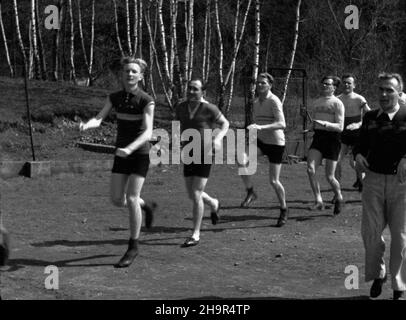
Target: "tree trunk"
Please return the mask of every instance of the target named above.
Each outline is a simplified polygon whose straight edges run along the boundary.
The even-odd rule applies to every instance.
[[[170,76],[169,67],[169,62],[166,41],[166,33],[163,19],[163,15],[162,10],[163,0],[159,0],[158,5],[158,20],[159,24],[160,34],[161,51],[163,56],[164,78],[163,80],[168,84],[164,84],[164,86],[168,86],[168,87],[167,91],[170,99],[172,99],[172,80]]]
[[[37,30],[37,21],[35,12],[36,10],[36,5],[35,0],[31,0],[31,6],[30,10],[31,14],[31,25],[32,29],[31,31],[32,41],[32,45],[34,60],[34,65],[33,63],[34,69],[34,75],[35,79],[39,79],[40,78],[41,70],[41,64],[38,51]]]
[[[162,73],[161,68],[159,62],[157,51],[154,44],[155,43],[150,24],[149,10],[149,6],[145,14],[145,24],[146,24],[149,37],[150,41],[150,46],[154,54],[156,64],[158,73],[162,86],[166,100],[170,109],[173,110],[173,105],[171,99],[170,93],[168,91],[166,87],[166,81],[164,81],[164,76]]]
[[[252,123],[253,115],[253,102],[255,98],[256,84],[258,74],[259,62],[260,30],[261,32],[260,25],[260,0],[255,0],[255,45],[253,59],[253,66],[251,83],[250,88],[250,94],[248,104],[246,105],[245,118],[245,127]]]
[[[116,0],[112,0],[114,8],[114,21],[115,25],[116,37],[120,53],[122,57],[124,56],[124,52],[121,44],[121,40],[119,32],[118,17],[117,9],[117,5]]]
[[[69,54],[70,66],[71,70],[70,71],[70,80],[72,80],[76,83],[76,73],[74,61],[74,53],[75,55],[74,48],[74,24],[72,6],[72,0],[68,0],[68,7],[70,23],[70,56]]]
[[[125,5],[126,11],[125,9],[126,17],[126,26],[127,40],[128,52],[130,56],[134,53],[132,53],[131,34],[130,19],[129,1],[127,0],[125,0]]]
[[[289,68],[285,82],[283,91],[282,104],[283,105],[286,98],[287,90],[290,77],[291,73],[291,69],[293,68],[295,56],[297,45],[299,33],[300,13],[301,0],[298,0],[296,10],[296,14],[295,31],[293,45],[290,62],[289,64]]]
[[[218,0],[214,0],[215,8],[215,13],[216,21],[215,19],[216,28],[219,44],[219,87],[217,100],[217,104],[220,110],[222,110],[224,105],[224,87],[223,66],[224,53],[222,36],[220,26],[219,17]]]
[[[38,44],[39,56],[41,64],[41,74],[42,80],[47,80],[48,76],[47,75],[47,68],[45,56],[44,52],[44,48],[43,44],[42,35],[40,24],[39,4],[39,0],[35,0],[36,4],[35,12],[37,24],[37,32]]]
[[[12,65],[11,62],[9,53],[7,40],[4,27],[2,15],[2,10],[1,6],[2,4],[0,0],[0,26],[3,40],[5,48],[5,52],[8,66],[9,66],[10,74],[11,77],[14,77],[14,70]]]
[[[133,0],[133,14],[134,18],[133,31],[133,55],[135,56],[138,52],[138,22],[139,18],[138,11],[138,0]],[[141,1],[143,0],[139,0]]]
[[[188,17],[189,15],[189,20],[188,24],[189,30],[190,43],[189,47],[188,76],[187,80],[190,80],[192,76],[193,72],[194,51],[194,0],[189,0],[189,12]]]
[[[55,30],[54,29],[53,44],[53,49],[52,56],[53,66],[52,79],[56,82],[59,78],[59,67],[60,45],[60,28],[59,28]],[[64,5],[63,0],[59,0],[58,8],[59,10],[59,17],[60,27],[62,26],[62,21],[64,14],[63,15],[64,9]]]
[[[139,9],[138,30],[138,57],[141,58],[143,57],[142,51],[143,33],[143,27],[142,29],[143,23],[143,14],[142,16],[143,8],[143,0],[139,0]]]
[[[210,34],[209,30],[210,24],[210,0],[206,0],[205,22],[204,27],[203,51],[202,66],[202,78],[204,82],[208,82],[207,81],[206,73],[208,76],[208,72],[207,74],[206,69],[208,62],[210,53],[209,48],[210,50]]]
[[[230,80],[230,89],[228,97],[228,100],[226,104],[225,115],[228,115],[229,111],[230,111],[233,94],[234,86],[234,82],[235,70],[236,62],[239,50],[245,30],[248,15],[251,5],[252,0],[249,0],[247,6],[241,28],[240,34],[237,41],[238,29],[239,11],[240,1],[238,0],[237,5],[236,17],[235,21],[234,34],[234,49],[233,56],[230,68],[227,74],[224,82],[225,90],[228,83]]]
[[[18,9],[17,0],[13,0],[14,17],[15,19],[16,33],[21,53],[23,58],[24,65],[25,69],[27,65],[27,57],[26,55],[24,46],[21,35],[19,23],[19,18]]]

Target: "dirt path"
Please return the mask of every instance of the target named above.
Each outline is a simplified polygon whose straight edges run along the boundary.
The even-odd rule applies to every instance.
[[[69,174],[36,179],[20,178],[5,181],[1,183],[2,205],[5,223],[12,234],[13,249],[9,267],[3,269],[1,291],[3,299],[186,299],[193,298],[340,299],[363,299],[368,295],[369,285],[363,282],[364,255],[360,233],[361,202],[359,193],[352,189],[354,174],[345,165],[343,190],[347,204],[341,216],[333,217],[331,207],[322,212],[313,212],[306,209],[313,202],[304,164],[284,165],[280,181],[285,185],[290,213],[288,224],[282,228],[274,227],[278,214],[277,200],[268,182],[266,164],[262,160],[255,179],[259,197],[249,210],[238,208],[245,192],[235,166],[216,165],[207,188],[207,192],[222,199],[221,221],[215,226],[211,225],[207,211],[203,224],[200,245],[190,248],[179,248],[191,231],[191,205],[186,195],[180,166],[155,167],[150,173],[142,197],[156,200],[159,204],[153,229],[142,231],[140,255],[129,269],[114,269],[112,265],[119,259],[125,250],[128,236],[128,220],[126,210],[114,208],[108,201],[109,172],[79,175]],[[59,290],[45,290],[45,266],[56,265],[59,270]],[[349,264],[359,267],[359,290],[347,290],[344,285],[347,275],[344,271]],[[332,198],[332,192],[328,190],[325,180],[320,171],[323,195],[326,202]],[[381,298],[388,299],[392,292],[387,285]]]

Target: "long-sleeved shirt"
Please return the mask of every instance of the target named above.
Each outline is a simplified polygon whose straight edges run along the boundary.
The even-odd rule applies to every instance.
[[[361,128],[358,142],[353,151],[355,157],[359,153],[365,157],[369,164],[369,170],[382,174],[396,174],[398,165],[400,161],[406,154],[406,107],[401,105],[392,119],[380,109],[371,110],[365,114]]]

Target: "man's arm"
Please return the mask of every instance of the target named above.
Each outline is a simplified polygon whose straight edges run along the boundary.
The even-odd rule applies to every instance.
[[[155,104],[152,100],[144,109],[143,120],[143,126],[145,129],[142,134],[138,137],[130,144],[124,148],[118,148],[116,152],[117,156],[125,157],[129,155],[136,150],[142,145],[147,142],[152,138],[153,126],[153,121]]]
[[[337,104],[337,108],[335,114],[335,122],[331,122],[323,120],[318,120],[314,119],[314,122],[317,123],[322,126],[328,131],[337,132],[342,132],[344,127],[344,106],[342,102],[341,101]]]
[[[80,122],[79,126],[79,130],[82,131],[99,127],[104,119],[108,114],[112,108],[112,104],[109,97],[107,97],[104,106],[100,112],[95,116],[97,117],[92,118],[88,121],[86,123]]]

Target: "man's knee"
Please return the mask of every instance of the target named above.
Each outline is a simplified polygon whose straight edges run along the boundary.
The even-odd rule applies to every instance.
[[[127,204],[134,206],[139,205],[140,205],[141,199],[139,195],[127,195],[126,198]]]
[[[315,166],[311,165],[312,164],[308,164],[307,167],[307,174],[310,176],[314,176],[316,173]]]

